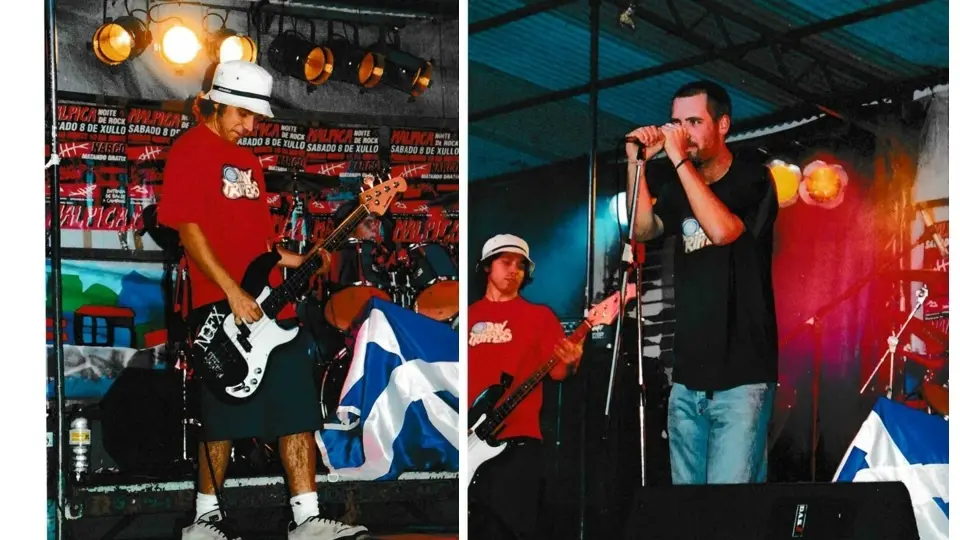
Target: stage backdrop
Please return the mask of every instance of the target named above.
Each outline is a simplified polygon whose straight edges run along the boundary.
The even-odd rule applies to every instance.
[[[162,264],[146,263],[64,260],[62,266],[63,329],[66,398],[72,400],[100,400],[125,368],[164,369],[167,338],[164,297],[162,289],[163,268]],[[53,333],[55,326],[51,296],[47,295],[47,348],[48,374],[55,368]],[[56,396],[53,378],[47,377],[47,398],[52,400]],[[48,292],[50,288],[50,260],[47,260]]]
[[[394,201],[389,211],[395,222],[386,227],[387,240],[399,243],[439,242],[455,253],[458,239],[458,207],[457,196],[459,173],[458,136],[456,132],[428,129],[399,129],[377,126],[322,126],[309,122],[265,121],[258,123],[253,134],[238,143],[256,153],[263,167],[279,232],[289,241],[312,243],[334,228],[333,217],[341,204],[354,202],[365,177],[405,176],[409,188]],[[167,152],[178,136],[193,125],[192,119],[181,112],[140,105],[123,107],[64,101],[58,105],[57,116],[60,138],[58,145],[61,206],[59,211],[63,248],[107,249],[126,252],[155,251],[159,249],[149,236],[141,236],[143,209],[162,199],[163,173]],[[49,201],[52,167],[46,171],[46,191]],[[46,159],[50,157],[49,145],[45,146]]]
[[[61,204],[58,212],[62,233],[64,320],[63,325],[66,397],[71,402],[98,403],[125,368],[170,369],[173,362],[166,356],[172,301],[169,291],[171,264],[149,235],[141,235],[144,209],[163,198],[163,170],[170,147],[182,133],[194,125],[182,101],[174,106],[152,102],[102,104],[92,98],[88,101],[60,101],[56,113],[60,135],[58,147]],[[357,196],[367,182],[404,175],[408,186],[379,221],[377,264],[399,276],[419,269],[436,271],[441,277],[456,278],[459,246],[458,183],[458,133],[439,129],[400,128],[378,125],[337,125],[279,120],[260,122],[252,135],[239,142],[252,150],[262,163],[277,234],[291,249],[305,251],[327,236],[357,203]],[[48,375],[55,371],[53,308],[49,294],[47,304],[47,345]],[[55,168],[46,168],[47,224],[49,232],[51,177]],[[53,378],[47,377],[47,399],[55,397]],[[51,157],[51,147],[45,146],[45,160]]]

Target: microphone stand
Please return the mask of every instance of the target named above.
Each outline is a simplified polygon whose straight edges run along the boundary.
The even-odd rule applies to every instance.
[[[638,333],[637,337],[638,349],[638,383],[640,392],[639,407],[641,457],[641,486],[645,486],[646,474],[645,385],[643,375],[641,323],[641,286],[640,273],[643,260],[642,249],[637,261],[633,261],[633,245],[634,241],[633,226],[636,215],[636,202],[639,191],[640,173],[646,162],[642,157],[644,149],[641,144],[637,156],[637,169],[633,188],[629,201],[631,201],[628,225],[628,238],[624,253],[621,260],[628,264],[622,273],[620,281],[620,303],[616,326],[605,410],[605,421],[604,438],[606,440],[610,424],[610,409],[621,343],[623,323],[626,312],[626,293],[630,267],[636,264],[637,278],[637,311]]]

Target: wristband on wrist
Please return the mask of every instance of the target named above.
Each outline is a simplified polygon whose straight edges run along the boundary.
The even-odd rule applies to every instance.
[[[675,170],[679,170],[679,167],[683,165],[686,162],[690,161],[690,158],[687,157],[687,158],[682,159],[680,162],[675,165]]]

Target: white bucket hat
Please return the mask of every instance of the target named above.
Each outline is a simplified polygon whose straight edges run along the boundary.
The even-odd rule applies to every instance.
[[[519,237],[511,234],[499,234],[485,241],[482,250],[481,263],[491,257],[501,253],[516,253],[522,255],[528,262],[529,266],[528,271],[528,275],[532,277],[535,265],[530,257],[528,243]]]
[[[205,97],[217,103],[243,108],[270,118],[274,117],[269,102],[273,85],[273,78],[265,69],[258,65],[244,60],[237,60],[220,63],[217,67],[212,82],[211,90]]]

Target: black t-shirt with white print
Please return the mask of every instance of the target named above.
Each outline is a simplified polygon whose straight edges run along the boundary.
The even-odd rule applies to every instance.
[[[768,169],[756,155],[736,154],[728,172],[719,180],[710,185],[711,190],[745,225],[746,229],[736,241],[726,246],[714,246],[704,232],[692,210],[677,173],[669,161],[649,162],[645,174],[651,185],[661,184],[653,212],[663,221],[665,235],[675,237],[675,293],[676,297],[675,362],[673,380],[695,390],[722,390],[745,384],[777,381],[778,371],[777,331],[772,281],[773,226],[778,208],[773,181]]]

